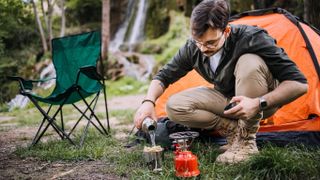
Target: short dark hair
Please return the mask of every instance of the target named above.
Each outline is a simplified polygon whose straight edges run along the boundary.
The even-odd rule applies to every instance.
[[[228,2],[225,1],[227,0],[206,0],[204,1],[203,1],[194,8],[191,15],[191,27],[192,35],[199,37],[205,33],[209,27],[213,28],[217,28],[223,30],[225,29],[228,23],[229,18],[230,14]]]

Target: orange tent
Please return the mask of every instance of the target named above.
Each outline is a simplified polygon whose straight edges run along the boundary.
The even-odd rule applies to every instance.
[[[245,12],[241,14],[232,17],[230,23],[233,24],[243,24],[259,26],[267,30],[270,35],[277,40],[277,44],[285,50],[290,58],[294,61],[307,78],[309,87],[307,94],[284,106],[280,109],[271,117],[262,121],[260,130],[258,134],[266,140],[273,139],[279,139],[276,137],[287,137],[291,142],[294,138],[298,142],[303,141],[308,143],[313,142],[320,144],[320,71],[319,63],[320,55],[320,34],[318,30],[306,23],[301,21],[296,17],[284,10],[279,8],[259,10]],[[168,87],[164,94],[160,97],[156,103],[156,113],[159,118],[166,116],[165,108],[165,104],[169,96],[173,94],[188,88],[198,86],[213,86],[206,82],[196,71],[190,71],[187,75]]]

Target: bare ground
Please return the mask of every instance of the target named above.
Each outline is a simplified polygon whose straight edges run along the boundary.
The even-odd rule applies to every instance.
[[[127,179],[127,177],[120,177],[106,170],[110,169],[114,164],[96,160],[98,161],[87,161],[67,162],[59,161],[52,162],[42,161],[36,158],[31,157],[22,159],[13,153],[18,146],[27,146],[30,142],[36,130],[36,127],[20,127],[13,123],[0,123],[0,179],[74,179]],[[132,95],[128,96],[111,98],[108,102],[109,110],[136,109],[139,105],[144,96],[142,95]],[[111,128],[116,129],[131,129],[132,127],[128,126],[118,125],[117,121],[114,117],[110,119]],[[12,119],[15,117],[0,117],[0,121],[7,121]],[[125,134],[118,133],[115,138],[125,139]],[[98,111],[103,111],[102,106],[99,106]]]

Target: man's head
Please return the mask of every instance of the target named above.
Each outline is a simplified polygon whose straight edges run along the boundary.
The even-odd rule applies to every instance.
[[[192,13],[191,18],[191,30],[192,36],[196,43],[199,48],[205,55],[210,56],[217,52],[222,46],[225,40],[226,36],[225,30],[226,30],[229,18],[229,8],[228,3],[224,0],[205,0],[195,7]]]

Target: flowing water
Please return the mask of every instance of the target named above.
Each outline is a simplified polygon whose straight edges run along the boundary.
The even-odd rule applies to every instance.
[[[161,162],[161,153],[162,149],[161,151],[153,152],[152,155],[153,157],[152,158],[154,163],[153,166],[153,171],[162,171]],[[153,130],[149,131],[149,132],[152,148],[156,148],[155,137],[155,132],[156,131]]]
[[[150,138],[152,147],[156,146],[155,139],[155,131],[151,130],[153,131],[149,131]]]
[[[147,5],[148,1],[146,0],[141,0],[137,1],[133,0],[129,0],[125,18],[124,22],[121,24],[116,33],[113,39],[110,43],[109,50],[113,51],[114,52],[119,51],[119,47],[123,44],[124,44],[128,43],[129,47],[129,51],[133,51],[131,46],[138,42],[139,42],[143,39],[144,35],[144,30],[146,18],[147,10],[148,6]]]
[[[114,38],[110,43],[109,50],[114,51],[112,52],[118,51],[120,46],[124,43],[126,34],[128,30],[128,29],[132,14],[133,14],[132,10],[135,8],[133,8],[134,4],[134,0],[129,0],[125,18],[124,22],[122,24],[117,31]]]
[[[137,13],[133,26],[130,37],[129,42],[130,46],[131,45],[139,41],[139,39],[141,39],[143,35],[143,31],[145,23],[147,7],[147,1],[145,0],[140,0],[138,6]]]

